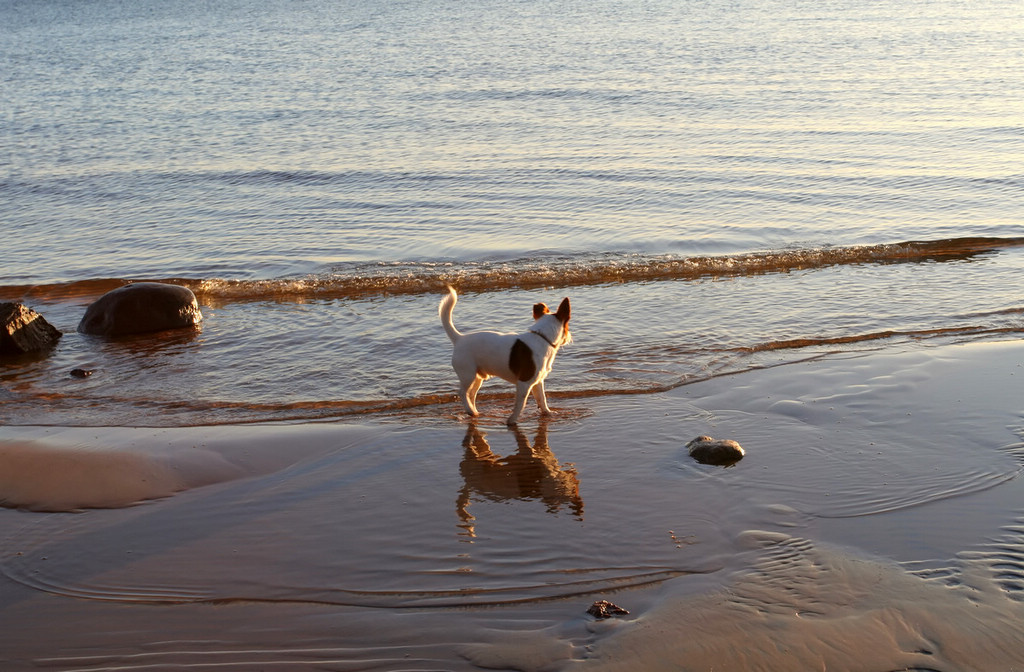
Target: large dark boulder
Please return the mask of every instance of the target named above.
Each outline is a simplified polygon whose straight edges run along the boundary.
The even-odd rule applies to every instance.
[[[0,303],[0,355],[16,355],[53,348],[62,335],[60,331],[51,325],[39,314],[20,303]]]
[[[201,322],[202,316],[194,294],[186,287],[162,283],[141,282],[127,285],[106,293],[89,306],[77,329],[81,333],[104,336],[115,336],[197,326]]]

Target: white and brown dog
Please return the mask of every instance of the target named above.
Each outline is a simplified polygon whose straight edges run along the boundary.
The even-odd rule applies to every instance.
[[[545,303],[536,303],[533,308],[534,324],[523,334],[500,333],[491,331],[460,332],[453,326],[452,315],[457,299],[456,291],[449,286],[449,294],[440,301],[439,312],[442,324],[453,344],[452,365],[459,379],[461,396],[466,412],[471,416],[477,416],[476,395],[483,382],[494,375],[516,385],[516,394],[513,410],[507,421],[507,425],[516,425],[531,391],[543,415],[551,414],[545,397],[544,380],[550,372],[558,349],[572,340],[569,329],[570,303],[568,298],[563,299],[555,313],[551,313]]]

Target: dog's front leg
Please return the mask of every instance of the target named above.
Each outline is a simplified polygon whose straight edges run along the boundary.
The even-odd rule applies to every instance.
[[[517,425],[520,414],[524,410],[528,396],[530,392],[531,386],[529,382],[520,381],[516,383],[516,393],[513,411],[507,421],[507,425],[512,426]]]
[[[550,415],[552,412],[546,401],[546,394],[543,380],[541,380],[532,388],[532,393],[543,415]]]

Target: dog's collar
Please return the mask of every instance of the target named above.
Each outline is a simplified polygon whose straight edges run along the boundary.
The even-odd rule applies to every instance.
[[[551,347],[555,348],[559,347],[555,343],[550,340],[547,336],[540,332],[535,330],[530,329],[529,332],[539,336],[548,343]]]

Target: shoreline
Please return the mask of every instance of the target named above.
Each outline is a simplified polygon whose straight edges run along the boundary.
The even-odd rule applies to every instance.
[[[177,494],[121,508],[86,508],[74,514],[0,509],[1,656],[12,671],[41,662],[69,668],[278,663],[296,669],[324,664],[386,670],[418,665],[458,669],[501,668],[708,669],[712,666],[770,670],[828,661],[828,670],[859,669],[860,664],[994,670],[1020,661],[1023,570],[992,569],[1009,552],[1024,569],[1023,506],[1019,506],[1024,342],[1017,340],[845,354],[719,377],[653,395],[552,400],[560,415],[542,423],[532,409],[516,432],[502,427],[506,404],[492,401],[475,425],[404,418],[361,424],[327,422],[162,429],[0,427],[0,457],[37,479],[52,476],[40,496],[66,511],[78,509],[56,463],[64,459],[142,458],[172,473]],[[693,463],[685,443],[700,434],[739,441],[748,455],[728,469]],[[630,615],[597,622],[584,614],[589,603],[605,597],[630,610]],[[58,461],[32,465],[32,450]],[[899,630],[901,636],[875,642],[877,634]],[[841,656],[821,648],[827,639]]]

